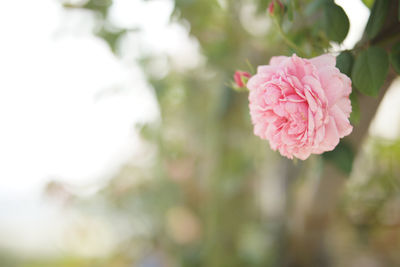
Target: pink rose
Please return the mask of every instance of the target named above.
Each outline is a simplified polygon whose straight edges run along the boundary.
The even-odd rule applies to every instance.
[[[252,122],[254,126],[254,134],[263,139],[268,139],[272,150],[278,150],[282,155],[291,159],[295,157],[304,160],[308,158],[311,153],[320,154],[334,149],[339,142],[339,139],[351,133],[352,129],[348,119],[351,112],[351,102],[349,98],[352,88],[350,79],[335,67],[336,61],[335,57],[328,54],[309,59],[298,58],[295,54],[291,57],[281,56],[271,58],[269,65],[258,67],[257,74],[250,78],[247,84],[249,91],[249,105]]]

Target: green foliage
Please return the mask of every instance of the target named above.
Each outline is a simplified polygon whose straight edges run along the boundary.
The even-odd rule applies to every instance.
[[[393,67],[395,71],[399,74],[400,74],[400,42],[398,43],[397,43],[392,47],[390,55],[390,60]]]
[[[110,27],[106,27],[104,26],[100,28],[96,34],[99,37],[106,41],[109,46],[114,53],[118,52],[117,51],[117,47],[118,41],[120,38],[120,37],[124,35],[127,31],[126,29],[121,29]]]
[[[348,145],[345,141],[341,141],[337,147],[332,151],[326,152],[323,154],[323,158],[331,162],[340,170],[347,175],[351,173],[353,165],[354,158],[355,156],[353,151],[350,145]]]
[[[114,2],[111,0],[90,0],[81,5],[72,1],[71,3],[68,1],[63,4],[64,8],[75,9],[81,8],[91,11],[97,15],[96,18],[98,21],[98,26],[95,30],[95,35],[104,40],[109,46],[112,51],[117,54],[118,42],[122,36],[128,32],[132,32],[138,29],[122,29],[114,26],[106,20],[108,13],[109,9]]]
[[[388,13],[389,6],[390,2],[389,0],[376,0],[372,8],[370,16],[365,30],[368,38],[372,39],[373,38],[377,35],[383,26]]]
[[[350,115],[350,120],[351,124],[356,125],[359,123],[361,115],[358,99],[356,92],[355,93],[354,88],[351,94],[350,93],[350,98],[352,107],[352,111]]]
[[[367,95],[374,96],[378,95],[379,89],[383,84],[386,78],[388,72],[389,64],[388,56],[385,50],[381,48],[377,47],[370,47],[366,50],[361,52],[356,59],[352,71],[352,79],[355,87],[363,93]]]
[[[349,51],[343,51],[337,56],[336,61],[336,67],[343,73],[350,77],[351,77],[351,71],[353,66],[354,60],[354,58],[351,52]]]
[[[324,15],[322,23],[322,26],[327,35],[329,39],[335,42],[340,43],[345,39],[349,31],[350,23],[348,18],[342,7],[339,6],[333,3],[327,3],[323,5]]]
[[[314,1],[310,1],[305,7],[304,12],[308,17],[316,17],[317,19],[313,26],[313,31],[320,31],[325,39],[339,43],[343,41],[347,35],[349,30],[350,24],[349,20],[346,14],[342,8],[334,3],[334,1],[330,0],[318,0]]]
[[[103,17],[103,18],[107,16],[108,12],[109,9],[112,4],[113,1],[111,0],[89,0],[82,6],[78,4],[77,6],[75,3],[69,3],[69,1],[68,1],[62,5],[67,8],[82,8],[97,12],[98,13]]]
[[[307,16],[311,16],[317,12],[318,10],[322,9],[322,7],[326,4],[333,3],[333,1],[331,0],[316,0],[314,1],[310,1],[305,8],[305,11],[304,11]]]
[[[362,0],[363,3],[369,8],[371,8],[373,5],[375,0]]]

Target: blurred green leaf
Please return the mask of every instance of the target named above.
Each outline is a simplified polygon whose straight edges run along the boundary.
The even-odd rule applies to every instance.
[[[378,0],[380,1],[375,1],[374,5],[373,5],[369,19],[366,28],[366,32],[367,36],[371,39],[375,37],[379,32],[381,29],[383,25],[388,12],[389,6],[389,0]]]
[[[371,9],[372,5],[373,7],[374,1],[375,0],[362,0],[362,1],[367,7]]]
[[[350,94],[350,98],[352,107],[352,111],[350,115],[350,120],[351,124],[356,125],[359,123],[361,115],[359,105],[358,99],[356,93],[353,88],[353,92]]]
[[[326,33],[329,39],[335,42],[340,43],[345,39],[348,33],[350,25],[349,20],[346,14],[343,9],[339,6],[333,3],[326,3],[324,6],[324,14],[323,18],[322,27]]]
[[[311,1],[305,8],[305,14],[308,16],[310,16],[322,8],[324,4],[331,3],[334,1],[330,0],[314,0],[316,1]]]
[[[397,43],[392,47],[390,55],[390,60],[393,67],[398,74],[400,74],[400,42],[398,43]]]
[[[352,80],[356,88],[366,95],[375,96],[378,94],[380,88],[383,84],[387,75],[389,66],[389,61],[388,56],[385,50],[381,48],[377,47],[371,47],[366,50],[361,52],[356,59],[352,71]]]
[[[352,54],[348,51],[343,51],[337,56],[336,61],[336,67],[343,73],[350,77],[351,75],[351,70],[354,62],[354,58]]]
[[[99,37],[105,40],[110,47],[113,52],[115,53],[117,49],[117,45],[118,41],[122,35],[126,33],[128,31],[125,29],[120,30],[118,29],[108,29],[107,27],[103,27],[95,34]]]
[[[332,151],[326,152],[322,155],[324,159],[331,162],[340,170],[346,174],[350,174],[352,169],[354,158],[354,153],[352,149],[346,142],[343,141],[339,143],[339,145]]]

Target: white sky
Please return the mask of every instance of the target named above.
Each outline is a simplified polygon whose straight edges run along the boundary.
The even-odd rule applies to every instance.
[[[0,70],[3,74],[0,80],[0,196],[19,194],[23,195],[49,178],[60,177],[76,182],[97,177],[113,164],[120,163],[120,156],[131,150],[134,122],[156,116],[156,107],[150,90],[138,68],[134,66],[127,67],[121,64],[108,49],[107,45],[91,35],[89,29],[78,34],[68,33],[68,29],[58,35],[62,19],[66,17],[65,11],[54,1],[27,1],[20,0],[6,2],[7,8],[0,9],[0,30],[7,38],[3,40],[0,52]],[[119,93],[111,93],[116,89]]]
[[[90,16],[81,12],[71,16],[56,1],[48,0],[35,1],[25,0],[16,1],[4,1],[0,10],[0,31],[2,35],[0,54],[0,133],[0,228],[1,244],[20,236],[24,241],[21,247],[34,248],[43,232],[51,235],[52,227],[56,213],[52,208],[44,206],[40,199],[43,188],[47,181],[55,178],[79,185],[92,184],[111,172],[128,158],[134,149],[136,141],[133,123],[158,118],[157,106],[151,88],[147,85],[141,72],[136,66],[125,66],[116,59],[105,43],[91,35]],[[90,25],[85,28],[78,28],[82,25]]]
[[[40,199],[43,186],[53,177],[78,185],[92,184],[106,176],[133,153],[137,141],[133,128],[135,122],[158,118],[158,111],[151,88],[146,82],[138,66],[124,64],[117,60],[109,50],[106,44],[91,35],[93,25],[91,15],[76,10],[72,15],[66,11],[54,0],[14,0],[2,2],[0,13],[0,30],[1,34],[0,59],[0,234],[0,246],[22,249],[36,253],[34,247],[48,247],[57,237],[57,218],[59,211],[45,205]],[[172,7],[171,1],[164,0],[145,2],[134,0],[117,0],[111,10],[110,20],[117,25],[129,27],[142,26],[142,41],[133,46],[125,47],[128,57],[134,57],[141,53],[166,53],[173,56],[176,67],[191,68],[203,60],[198,52],[198,44],[192,39],[187,38],[187,29],[176,24],[166,27]],[[351,29],[344,46],[351,47],[357,39],[366,22],[368,11],[359,1],[342,1],[335,1],[340,3],[348,13],[351,21]],[[393,124],[387,122],[389,109],[383,113],[384,123],[376,123],[374,134],[393,134]],[[24,245],[5,241],[10,240],[23,240]],[[387,100],[393,102],[400,97],[398,92],[397,97]],[[42,233],[47,233],[48,237],[43,237]],[[166,70],[160,69],[160,75]]]

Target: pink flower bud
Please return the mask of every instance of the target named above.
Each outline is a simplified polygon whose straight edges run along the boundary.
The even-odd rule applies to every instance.
[[[234,80],[236,84],[239,88],[245,87],[246,85],[244,81],[251,77],[251,74],[247,72],[241,71],[236,71],[234,75]]]
[[[274,8],[275,2],[273,1],[271,1],[268,7],[268,13],[271,15],[275,14],[274,13]]]
[[[268,12],[271,16],[274,15],[275,8],[275,4],[276,2],[279,6],[278,11],[279,13],[279,11],[283,13],[285,9],[285,8],[281,1],[279,0],[272,0],[269,5],[268,8]]]

